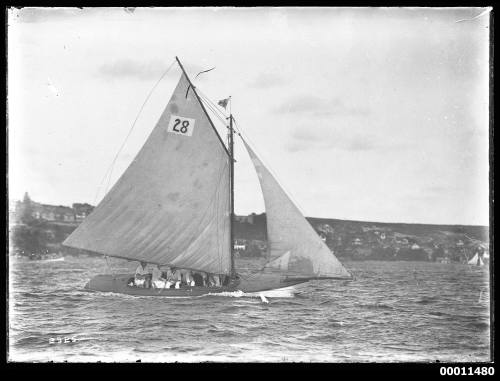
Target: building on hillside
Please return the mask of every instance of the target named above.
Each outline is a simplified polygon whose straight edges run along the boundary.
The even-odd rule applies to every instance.
[[[245,251],[246,249],[246,243],[239,240],[236,240],[233,247],[235,251]]]
[[[245,223],[254,224],[254,221],[255,213],[253,213],[247,216],[236,216],[235,214],[235,221],[242,223]]]
[[[60,205],[60,206],[49,205],[32,202],[32,217],[36,219],[41,219],[53,222],[75,222],[75,216],[74,212],[72,208]]]
[[[408,245],[409,244],[409,240],[406,238],[398,239],[397,237],[395,241],[398,244],[404,245]]]
[[[353,240],[353,245],[358,246],[362,245],[362,240],[358,237]]]
[[[83,219],[85,218],[93,211],[94,207],[86,203],[80,204],[82,203],[75,203],[72,205],[75,216],[75,220],[79,222],[84,220]]]
[[[67,222],[73,222],[75,221],[75,217],[74,212],[71,207],[62,206],[62,205],[54,207],[50,205],[43,205],[43,207],[46,207],[54,210],[56,221]]]
[[[44,220],[52,222],[58,222],[71,223],[80,222],[95,208],[88,204],[73,204],[73,208],[67,206],[59,205],[58,206],[54,205],[43,204],[32,201],[29,197],[28,193],[25,193],[24,200],[15,202],[14,212],[11,215],[12,220],[19,223],[24,215],[26,218],[26,214],[35,219],[40,220]]]

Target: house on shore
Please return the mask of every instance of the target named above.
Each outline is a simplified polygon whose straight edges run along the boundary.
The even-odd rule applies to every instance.
[[[28,216],[37,220],[43,220],[51,222],[72,224],[80,222],[91,213],[94,207],[88,204],[80,204],[76,203],[71,207],[60,205],[53,205],[38,203],[30,199],[28,193],[25,193],[24,200],[15,202],[13,209],[10,214],[11,219],[16,222],[20,222],[24,218]]]
[[[356,237],[353,241],[353,245],[356,246],[361,246],[362,244],[362,240],[358,237]]]

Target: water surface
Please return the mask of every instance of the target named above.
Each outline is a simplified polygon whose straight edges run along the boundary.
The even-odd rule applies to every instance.
[[[216,296],[182,299],[143,297],[84,291],[83,287],[88,279],[97,274],[110,271],[103,258],[68,257],[62,262],[10,262],[9,332],[9,360],[16,361],[92,362],[96,361],[159,362],[184,361],[267,362],[274,361],[365,362],[438,361],[489,361],[490,312],[488,269],[462,265],[415,262],[345,262],[346,267],[356,275],[356,281],[317,281],[301,286],[299,294],[292,298],[270,298],[268,304],[261,302],[259,298]],[[113,271],[133,270],[137,264],[115,261],[111,264]],[[240,260],[237,265],[244,272],[258,266],[257,262]]]

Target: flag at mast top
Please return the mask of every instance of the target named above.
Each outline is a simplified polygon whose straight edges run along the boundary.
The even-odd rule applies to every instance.
[[[231,99],[231,96],[228,96],[230,97],[220,100],[219,100],[217,104],[225,109],[227,108],[227,106]]]

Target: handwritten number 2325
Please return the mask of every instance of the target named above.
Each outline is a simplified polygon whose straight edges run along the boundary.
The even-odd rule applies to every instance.
[[[189,121],[187,120],[183,120],[181,124],[181,120],[177,118],[176,120],[175,118],[175,122],[173,126],[173,131],[182,133],[186,133],[188,129],[189,125]],[[176,128],[180,125],[181,125],[180,130]]]

